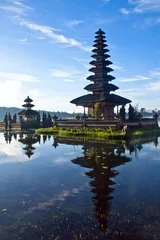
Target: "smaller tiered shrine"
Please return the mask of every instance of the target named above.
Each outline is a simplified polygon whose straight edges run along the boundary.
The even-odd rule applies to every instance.
[[[40,121],[39,113],[36,111],[31,109],[36,105],[32,104],[33,100],[28,96],[24,101],[24,104],[21,106],[24,107],[24,111],[23,109],[22,111],[18,113],[19,119],[19,120],[21,123],[21,128],[35,128],[39,127]]]

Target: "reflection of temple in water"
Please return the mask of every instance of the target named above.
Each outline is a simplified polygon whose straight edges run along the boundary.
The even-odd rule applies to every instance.
[[[107,229],[109,213],[111,206],[111,201],[113,198],[112,192],[114,191],[113,185],[115,185],[114,178],[118,173],[114,168],[119,166],[131,160],[123,155],[115,153],[121,148],[120,144],[118,147],[116,144],[96,144],[95,146],[84,144],[84,157],[80,157],[71,161],[74,163],[86,168],[91,169],[85,173],[91,178],[90,184],[93,195],[92,199],[94,208],[94,215],[98,222],[98,227],[102,230]]]
[[[40,143],[40,135],[27,134],[23,136],[18,140],[18,141],[25,145],[27,145],[22,149],[25,150],[25,153],[28,157],[29,158],[34,154],[33,150],[35,150],[35,147],[31,146],[34,144],[38,142]]]

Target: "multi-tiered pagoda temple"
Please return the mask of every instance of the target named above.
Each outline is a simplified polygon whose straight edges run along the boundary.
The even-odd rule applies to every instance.
[[[95,59],[89,63],[94,66],[88,70],[94,74],[90,76],[86,79],[94,83],[92,83],[86,86],[84,89],[88,91],[92,92],[92,94],[87,94],[72,100],[71,103],[73,103],[79,106],[87,107],[88,109],[88,113],[92,115],[93,115],[95,103],[99,103],[99,115],[103,115],[106,119],[110,119],[114,118],[114,107],[117,106],[117,109],[121,104],[121,106],[131,102],[130,100],[120,96],[110,93],[120,88],[113,84],[109,83],[116,78],[109,74],[113,71],[113,69],[109,67],[112,63],[109,59],[111,55],[108,55],[109,50],[107,48],[105,33],[100,29],[96,33],[95,40],[95,44],[92,46],[95,48],[91,51],[94,53],[91,58]]]
[[[24,107],[24,111],[23,109],[22,111],[18,113],[19,119],[21,124],[21,128],[36,128],[40,126],[40,117],[38,112],[34,110],[31,109],[36,105],[32,104],[33,100],[28,96],[24,101],[24,104],[21,106]]]
[[[40,114],[36,111],[32,110],[32,108],[36,105],[32,104],[33,100],[28,96],[24,101],[26,103],[22,105],[22,107],[26,108],[17,114],[21,117],[21,119],[24,121],[35,121],[37,120],[37,116]]]

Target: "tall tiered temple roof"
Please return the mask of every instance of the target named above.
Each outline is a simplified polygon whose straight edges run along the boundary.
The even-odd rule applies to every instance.
[[[100,29],[96,32],[95,41],[94,39],[95,44],[93,45],[94,49],[91,51],[94,53],[91,57],[95,59],[89,63],[93,66],[93,67],[88,70],[94,74],[95,75],[90,75],[87,79],[94,83],[92,83],[86,86],[84,89],[88,91],[93,92],[92,93],[85,95],[79,97],[72,100],[71,103],[75,104],[78,106],[82,106],[87,107],[93,110],[94,106],[94,104],[98,102],[101,103],[101,112],[107,115],[107,111],[111,118],[112,116],[113,118],[113,109],[115,106],[124,105],[131,102],[130,100],[115,94],[111,93],[119,88],[113,84],[109,83],[116,78],[109,74],[114,70],[109,66],[113,63],[109,60],[110,56],[111,55],[108,55],[109,50],[107,49],[108,45],[106,44],[107,40],[106,41],[105,33]]]
[[[23,101],[26,103],[21,106],[25,108],[25,109],[18,113],[19,116],[23,115],[27,116],[32,115],[32,116],[40,114],[36,111],[31,109],[33,108],[32,107],[36,106],[30,102],[34,102],[33,101],[29,96]]]

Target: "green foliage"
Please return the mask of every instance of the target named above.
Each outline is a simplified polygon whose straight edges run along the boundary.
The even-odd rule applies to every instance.
[[[135,108],[130,104],[129,106],[129,110],[128,114],[129,116],[129,120],[135,120],[137,117],[137,113]]]
[[[146,109],[145,108],[141,108],[140,111],[141,116],[142,115],[146,113]]]
[[[93,113],[95,118],[98,119],[99,113],[99,109],[100,103],[98,102],[97,101],[94,105],[94,109]]]
[[[160,128],[156,128],[158,129],[151,129],[145,130],[147,129],[139,130],[132,132],[131,136],[134,137],[139,137],[151,135],[159,135],[160,133]]]
[[[6,123],[7,123],[7,118],[8,120],[7,112],[4,117],[4,118],[3,122]]]
[[[42,124],[47,123],[47,116],[45,112],[43,112],[42,117],[42,121],[44,123]]]
[[[37,122],[40,123],[40,111],[37,117]]]
[[[122,139],[120,138],[124,136],[124,134],[120,132],[122,131],[113,131],[113,129],[112,128],[104,129],[104,130],[96,128],[97,129],[85,128],[70,128],[66,129],[48,128],[44,128],[36,130],[36,134],[58,134],[58,136],[63,137],[78,138],[100,140],[104,140],[109,138],[114,139]]]
[[[17,121],[17,117],[16,112],[13,116],[13,123],[16,123]]]
[[[57,121],[58,118],[55,113],[53,117],[54,122]]]
[[[50,125],[52,123],[52,119],[50,113],[48,113],[47,121]]]
[[[11,123],[13,121],[10,113],[8,113],[8,118]]]
[[[5,124],[5,129],[7,129],[8,123],[8,117],[7,112],[4,117],[3,123],[4,121]]]
[[[42,117],[42,121],[43,127],[48,127],[52,126],[52,118],[50,113],[48,112],[49,113],[43,112]]]
[[[50,127],[48,128],[42,128],[35,130],[35,133],[38,134],[51,134],[58,133],[58,132],[57,128],[53,127],[55,128]]]
[[[73,112],[72,119],[75,119],[75,112]]]
[[[121,140],[123,139],[135,137],[135,138],[144,136],[155,135],[160,135],[160,128],[155,129],[151,129],[147,130],[146,129],[138,130],[131,132],[129,133],[131,134],[126,135],[120,131],[116,131],[111,128],[103,129],[104,130],[97,128],[73,128],[64,129],[53,127],[55,128],[49,127],[51,128],[44,128],[38,129],[36,130],[36,134],[50,134],[54,135],[55,134],[61,137],[74,138],[81,139],[100,140],[98,141],[110,139]]]

